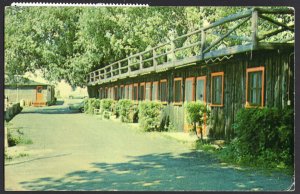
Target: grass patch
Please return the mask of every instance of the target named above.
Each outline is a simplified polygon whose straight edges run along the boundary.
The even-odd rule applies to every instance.
[[[8,146],[10,147],[15,146],[19,144],[27,145],[28,144],[32,144],[33,142],[30,138],[26,137],[24,133],[21,128],[13,128],[12,125],[9,125],[7,129],[7,134]]]
[[[277,172],[279,173],[283,173],[289,175],[294,175],[294,168],[293,166],[289,166],[285,164],[282,162],[276,163],[276,161],[265,160],[261,159],[257,159],[253,157],[248,157],[238,158],[231,152],[233,151],[230,144],[218,145],[211,141],[206,140],[202,141],[197,141],[194,146],[196,150],[201,150],[212,155],[219,160],[221,164],[227,165],[241,167],[245,170],[251,171],[253,170],[262,172],[269,175]]]

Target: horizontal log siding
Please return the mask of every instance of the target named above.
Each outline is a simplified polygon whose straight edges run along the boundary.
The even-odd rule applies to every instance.
[[[183,78],[182,86],[183,92],[183,103],[185,99],[184,91],[185,78],[189,77],[206,76],[206,97],[207,103],[211,103],[211,73],[218,72],[224,72],[224,107],[212,107],[212,124],[209,130],[209,136],[218,139],[232,139],[234,133],[232,125],[236,118],[236,114],[240,108],[244,108],[246,101],[246,68],[265,66],[265,97],[264,102],[265,106],[283,108],[287,105],[288,95],[293,107],[293,86],[294,79],[292,73],[294,71],[292,49],[267,51],[259,51],[244,53],[222,61],[218,62],[199,63],[195,65],[185,67],[178,69],[174,69],[164,72],[149,74],[137,77],[118,80],[117,82],[104,84],[101,87],[109,87],[117,85],[123,85],[135,83],[159,81],[163,79],[167,79],[168,87],[168,104],[165,105],[163,121],[172,123],[177,129],[177,131],[183,131],[184,125],[184,104],[180,105],[173,105],[173,88],[174,78],[179,77]],[[89,86],[89,93],[90,97],[98,97],[98,92],[92,92],[98,90],[100,86]],[[288,94],[288,85],[290,90]]]

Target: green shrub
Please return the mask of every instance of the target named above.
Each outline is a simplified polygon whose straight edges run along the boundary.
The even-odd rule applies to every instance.
[[[196,129],[198,123],[198,126],[202,126],[204,123],[205,113],[206,115],[207,121],[209,116],[210,111],[209,106],[207,106],[205,102],[199,101],[194,102],[192,101],[193,102],[188,102],[185,104],[185,108],[187,116],[187,119],[188,123],[193,125],[193,130],[197,136],[197,131]],[[202,127],[200,127],[200,131],[201,139],[203,139],[203,136]]]
[[[114,100],[110,99],[102,99],[101,102],[101,110],[102,112],[106,111],[111,112],[113,111],[113,108]]]
[[[87,98],[84,102],[84,112],[88,114],[94,114],[94,109],[99,109],[101,104],[101,103],[100,99],[90,98],[88,100]]]
[[[136,116],[138,112],[138,108],[134,101],[126,99],[121,99],[123,100],[119,100],[117,104],[117,109],[119,114],[121,118],[121,121],[124,122],[130,123],[134,122]]]
[[[294,125],[293,121],[294,119],[293,110],[289,109],[280,110],[276,108],[248,108],[246,109],[242,109],[238,112],[236,120],[233,125],[236,137],[227,147],[224,151],[226,154],[223,155],[225,159],[233,160],[238,163],[249,163],[263,165],[270,167],[275,167],[280,164],[283,163],[288,166],[293,165],[294,151],[293,146],[294,148]]]
[[[139,105],[139,121],[141,128],[145,131],[156,131],[160,130],[160,124],[161,116],[160,118],[162,107],[163,107],[161,103],[160,102],[148,101],[144,101],[146,102],[141,102]]]
[[[7,138],[8,142],[8,146],[11,147],[11,146],[15,146],[21,142],[21,136],[19,135],[20,134],[14,133],[10,130],[8,130]]]

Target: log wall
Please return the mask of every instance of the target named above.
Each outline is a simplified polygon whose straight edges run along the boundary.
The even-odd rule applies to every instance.
[[[185,78],[190,77],[206,76],[206,99],[207,103],[211,103],[211,73],[218,72],[224,72],[224,95],[223,99],[224,105],[221,107],[212,107],[212,114],[211,112],[212,123],[209,129],[209,136],[218,139],[231,139],[233,135],[232,125],[235,120],[238,110],[245,107],[246,99],[246,72],[247,68],[265,66],[264,93],[264,105],[267,107],[274,107],[283,108],[288,106],[288,100],[291,107],[294,105],[294,60],[293,49],[288,49],[266,50],[261,50],[234,55],[220,61],[219,60],[202,62],[197,64],[177,69],[172,69],[165,72],[155,73],[132,78],[128,78],[116,81],[116,82],[93,86],[88,87],[89,96],[99,98],[99,93],[98,91],[101,86],[102,88],[144,82],[149,82],[158,81],[164,79],[168,79],[168,102],[165,106],[164,115],[164,120],[169,120],[177,129],[177,131],[183,131],[184,125],[184,105],[173,105],[173,81],[175,77],[183,77],[183,102],[184,100],[184,88]]]

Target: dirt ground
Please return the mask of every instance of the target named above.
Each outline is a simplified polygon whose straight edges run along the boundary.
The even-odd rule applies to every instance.
[[[222,191],[249,190],[284,190],[291,185],[291,177],[281,174],[265,175],[259,172],[243,170],[221,165],[217,160],[206,154],[187,145],[155,133],[142,133],[127,124],[109,120],[102,120],[96,116],[68,111],[66,104],[42,108],[26,108],[11,121],[15,127],[20,127],[26,136],[30,137],[32,144],[17,146],[20,151],[29,155],[5,162],[5,190],[126,190],[158,190],[162,191],[179,190]]]

